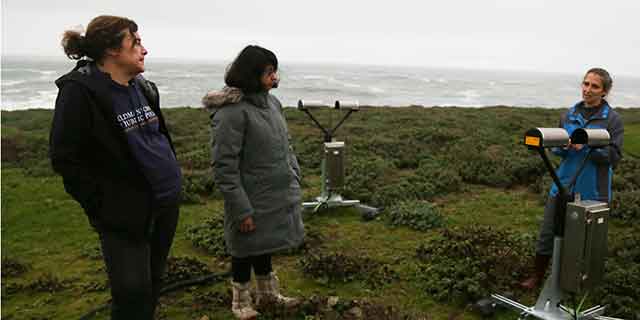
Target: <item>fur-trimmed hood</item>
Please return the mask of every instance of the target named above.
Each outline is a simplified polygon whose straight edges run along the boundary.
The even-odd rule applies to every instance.
[[[230,87],[226,86],[221,90],[214,90],[207,93],[202,99],[202,103],[205,108],[209,110],[214,110],[222,107],[226,105],[237,103],[241,101],[244,95],[241,89],[234,87]]]

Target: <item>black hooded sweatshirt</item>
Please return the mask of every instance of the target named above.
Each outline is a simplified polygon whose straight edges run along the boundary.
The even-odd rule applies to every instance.
[[[56,84],[59,88],[50,135],[50,159],[54,170],[62,176],[65,189],[83,208],[93,226],[98,229],[124,232],[133,237],[143,237],[147,235],[152,221],[151,207],[155,199],[152,188],[141,167],[130,150],[125,134],[117,120],[111,97],[110,80],[94,70],[90,61],[81,60],[72,71],[56,80]],[[141,89],[151,108],[158,118],[159,124],[159,132],[165,135],[174,154],[173,145],[160,109],[158,91],[154,83],[148,81],[141,76],[137,76],[134,81]]]

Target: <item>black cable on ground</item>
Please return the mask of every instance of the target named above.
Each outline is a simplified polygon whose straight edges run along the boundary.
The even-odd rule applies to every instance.
[[[175,291],[181,288],[193,285],[205,283],[211,280],[222,280],[222,278],[226,278],[231,276],[231,271],[227,271],[220,273],[215,273],[207,275],[192,279],[176,282],[162,288],[160,292],[160,295],[170,292]]]
[[[212,280],[221,280],[230,276],[232,271],[227,271],[220,273],[214,273],[203,276],[197,278],[180,281],[171,284],[162,288],[160,292],[160,297],[164,294],[178,290],[178,289],[194,285],[206,283]],[[84,315],[80,317],[80,320],[88,320],[92,318],[99,313],[110,307],[110,302],[93,309]]]

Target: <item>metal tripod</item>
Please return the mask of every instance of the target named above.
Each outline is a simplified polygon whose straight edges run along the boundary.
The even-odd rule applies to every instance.
[[[348,103],[336,101],[333,109],[346,109],[347,111],[335,127],[328,129],[321,125],[309,110],[311,108],[328,108],[331,106],[316,102],[306,102],[299,100],[298,105],[298,109],[306,113],[313,122],[323,133],[323,156],[321,164],[321,193],[314,201],[308,202],[303,202],[304,209],[311,209],[316,212],[322,209],[327,209],[337,207],[345,207],[354,206],[358,208],[366,219],[374,218],[378,214],[379,209],[361,204],[359,200],[346,200],[339,192],[344,183],[344,153],[345,143],[342,141],[335,141],[333,135],[351,114],[359,110],[358,102],[352,103]]]
[[[577,311],[560,304],[565,293],[561,285],[561,274],[561,265],[563,254],[563,248],[565,236],[565,218],[567,211],[567,203],[572,197],[569,192],[575,184],[578,177],[584,168],[594,148],[602,147],[609,144],[609,136],[606,130],[576,129],[570,138],[573,143],[586,144],[592,147],[585,157],[568,186],[562,184],[546,154],[545,147],[556,147],[564,144],[568,137],[566,133],[560,131],[556,128],[537,128],[528,131],[525,135],[525,144],[531,149],[536,149],[543,160],[545,165],[558,189],[558,201],[554,218],[554,244],[552,262],[552,272],[546,280],[543,288],[534,306],[528,307],[518,302],[498,294],[492,294],[491,298],[498,303],[508,306],[521,312],[519,319],[523,319],[532,316],[539,319],[548,320],[623,320],[603,316],[605,306],[598,305],[583,311]],[[591,201],[583,201],[578,200],[571,203],[572,207],[593,208],[597,209],[605,207],[604,211],[608,211],[606,203]]]

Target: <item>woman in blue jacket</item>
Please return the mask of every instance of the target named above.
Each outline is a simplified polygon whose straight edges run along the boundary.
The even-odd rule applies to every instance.
[[[593,150],[583,170],[577,178],[574,187],[567,192],[580,195],[582,200],[594,200],[610,203],[612,195],[611,188],[612,173],[622,156],[623,134],[623,124],[620,116],[609,104],[605,99],[612,87],[612,78],[606,70],[599,68],[592,68],[586,73],[582,82],[582,100],[560,116],[560,127],[566,129],[570,136],[575,129],[581,128],[606,129],[611,137],[611,145],[606,147]],[[551,188],[544,213],[544,218],[537,243],[533,274],[520,284],[524,287],[530,289],[537,287],[541,284],[553,252],[553,238],[554,216],[558,190],[555,184]],[[562,161],[556,172],[563,185],[568,186],[590,148],[580,144],[570,144],[564,148],[555,148],[551,151],[556,155],[562,157]]]

